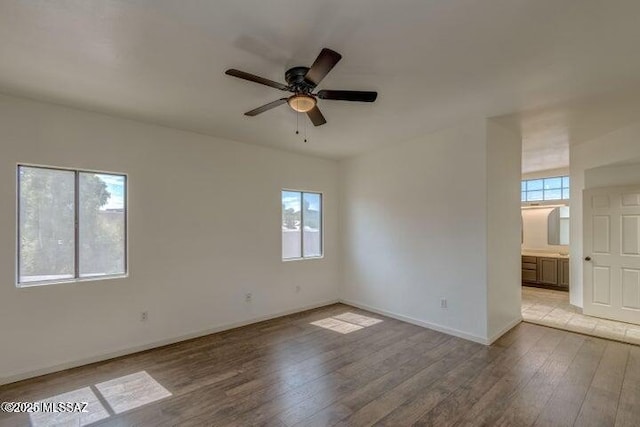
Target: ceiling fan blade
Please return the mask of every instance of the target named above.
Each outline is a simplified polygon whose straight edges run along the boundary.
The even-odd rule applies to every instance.
[[[245,113],[246,116],[255,116],[262,113],[266,111],[274,108],[286,103],[288,98],[282,98],[280,99],[272,102],[252,110]]]
[[[313,64],[306,74],[304,79],[314,84],[317,86],[320,82],[342,58],[340,54],[328,48],[323,48]]]
[[[336,100],[348,101],[367,102],[374,102],[377,97],[377,92],[369,91],[358,91],[336,90],[322,90],[317,93],[317,97],[321,99]]]
[[[316,104],[314,108],[307,112],[307,114],[309,118],[315,126],[319,126],[324,124],[326,123],[326,119],[325,118],[319,109]]]
[[[268,86],[285,91],[287,91],[288,87],[281,83],[277,82],[258,76],[235,69],[228,69],[225,74],[239,78]]]

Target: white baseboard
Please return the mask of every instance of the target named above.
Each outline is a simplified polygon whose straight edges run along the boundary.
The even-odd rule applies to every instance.
[[[518,316],[518,317],[514,319],[506,325],[498,332],[491,337],[490,338],[488,342],[488,345],[492,344],[502,336],[510,330],[516,326],[523,321],[523,320],[522,316]]]
[[[344,299],[339,302],[349,305],[399,320],[447,334],[482,344],[487,345],[491,343],[487,338],[467,333],[462,331],[437,324],[428,322],[402,315],[382,309],[353,301]]]
[[[341,302],[336,299],[304,306],[267,315],[249,319],[245,321],[225,324],[215,327],[187,334],[161,340],[137,346],[130,347],[107,353],[71,361],[24,372],[0,378],[0,385],[7,384],[55,372],[106,360],[151,349],[227,330],[284,316]]]

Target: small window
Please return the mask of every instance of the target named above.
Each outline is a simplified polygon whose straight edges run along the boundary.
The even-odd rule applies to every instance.
[[[521,202],[537,202],[544,201],[565,200],[569,200],[569,189],[570,185],[569,176],[564,176],[560,177],[555,177],[527,180],[523,180],[521,183]]]
[[[18,170],[18,284],[23,286],[113,276],[121,276],[127,273],[127,250],[126,237],[127,223],[126,200],[127,180],[126,175],[19,165]]]
[[[534,191],[543,190],[544,184],[543,180],[541,179],[535,179],[537,180],[532,180],[526,181],[527,187],[527,191]]]
[[[321,193],[284,190],[281,193],[282,211],[282,259],[316,258],[323,256],[322,225],[322,197]]]

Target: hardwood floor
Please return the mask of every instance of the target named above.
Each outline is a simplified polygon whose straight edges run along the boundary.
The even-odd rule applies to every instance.
[[[237,426],[254,425],[275,426],[452,425],[548,426],[552,425],[637,426],[640,421],[640,347],[529,324],[523,322],[491,346],[485,346],[343,305],[337,304],[140,353],[0,387],[0,401],[68,400],[73,396],[88,396],[96,426],[150,425],[155,426]],[[60,414],[56,417],[0,414],[0,425],[47,425],[57,422],[78,426],[76,415]],[[383,321],[377,323],[355,316],[338,319],[345,311]],[[62,394],[79,389],[76,395]],[[81,423],[90,421],[86,414]]]

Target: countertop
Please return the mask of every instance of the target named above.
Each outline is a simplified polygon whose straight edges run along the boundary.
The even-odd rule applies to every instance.
[[[569,255],[562,255],[558,253],[539,251],[524,250],[520,252],[522,256],[547,257],[546,258],[568,259],[569,259]]]

